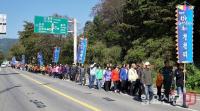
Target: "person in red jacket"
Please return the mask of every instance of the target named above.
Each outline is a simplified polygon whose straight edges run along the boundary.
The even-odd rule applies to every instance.
[[[114,92],[119,92],[119,81],[120,83],[119,69],[117,65],[116,65],[112,71],[111,75],[111,79],[114,85]]]

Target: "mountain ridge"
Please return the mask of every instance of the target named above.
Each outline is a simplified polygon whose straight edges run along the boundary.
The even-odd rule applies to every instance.
[[[18,42],[18,39],[10,38],[0,38],[0,51],[2,51],[4,55],[7,55],[11,47]]]

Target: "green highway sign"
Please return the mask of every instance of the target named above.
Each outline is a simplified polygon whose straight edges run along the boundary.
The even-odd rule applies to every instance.
[[[36,33],[40,33],[55,34],[65,34],[65,36],[68,32],[68,20],[64,18],[50,17],[35,16],[34,23],[34,32]]]

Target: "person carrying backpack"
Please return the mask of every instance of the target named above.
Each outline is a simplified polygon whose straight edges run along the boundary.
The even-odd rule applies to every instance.
[[[159,100],[161,100],[161,91],[163,83],[164,78],[162,74],[162,70],[160,69],[156,77],[156,81],[157,93],[158,97],[159,95]]]

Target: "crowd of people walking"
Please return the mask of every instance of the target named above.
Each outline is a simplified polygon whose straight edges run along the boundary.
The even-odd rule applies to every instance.
[[[137,100],[142,101],[141,95],[145,95],[145,99],[147,100],[151,100],[154,94],[154,90],[153,85],[155,79],[155,85],[157,89],[157,94],[159,98],[159,100],[161,100],[169,102],[171,92],[173,87],[172,86],[175,80],[175,84],[177,88],[177,93],[179,94],[183,93],[184,76],[183,72],[183,68],[182,64],[178,64],[176,68],[172,68],[174,67],[170,66],[168,61],[163,62],[165,63],[164,67],[159,70],[157,75],[156,75],[154,81],[153,78],[153,74],[151,66],[152,65],[148,62],[134,64],[136,63],[129,64],[125,64],[120,67],[117,65],[108,64],[104,67],[98,64],[94,63],[93,62],[90,66],[86,67],[82,65],[78,65],[78,66],[74,64],[72,66],[65,64],[67,65],[52,65],[50,64],[46,66],[43,66],[39,67],[38,65],[33,65],[29,64],[22,67],[18,66],[13,66],[13,68],[21,68],[22,70],[26,70],[30,72],[38,73],[42,73],[43,75],[47,75],[54,78],[58,78],[63,80],[67,80],[68,79],[72,81],[74,81],[80,84],[81,85],[88,85],[89,88],[92,89],[94,88],[99,90],[103,89],[106,91],[112,91],[115,93],[119,93],[128,94],[135,97]],[[164,91],[162,94],[162,89],[164,89]]]

